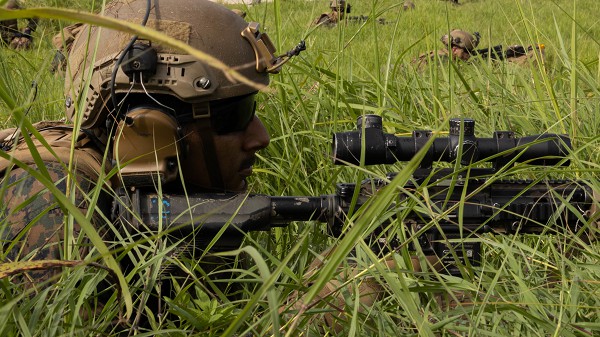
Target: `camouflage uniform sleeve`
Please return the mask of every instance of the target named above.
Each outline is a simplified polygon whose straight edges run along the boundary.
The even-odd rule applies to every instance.
[[[71,252],[71,259],[83,259],[89,250],[89,242],[80,235],[80,226],[74,223],[71,237],[65,234],[67,216],[54,196],[43,183],[39,181],[26,170],[19,167],[8,167],[0,178],[0,239],[2,243],[0,247],[1,262],[31,260],[63,259],[65,250],[64,241],[66,236],[76,246]],[[91,159],[83,160],[91,157],[86,143],[75,154],[76,162],[72,165],[76,168],[71,175],[66,174],[69,167],[45,151],[40,151],[50,179],[61,193],[73,195],[74,204],[86,215],[88,207],[88,196],[97,183],[107,184],[98,180],[98,176],[91,168],[94,163]],[[53,151],[66,160],[70,148],[64,146],[70,143],[70,132],[54,132],[49,131],[43,133],[49,143],[56,146]],[[100,212],[108,214],[110,207],[110,200],[104,192],[100,198],[92,217],[91,222],[102,236],[106,234]],[[39,171],[39,168],[26,157],[27,153],[26,146],[20,144],[15,146],[17,150],[10,150],[14,157],[29,164],[29,167]],[[31,273],[33,279],[38,281],[51,275],[50,271],[46,273]],[[0,167],[8,164],[0,161]]]
[[[332,12],[326,13],[321,14],[318,18],[314,20],[313,24],[316,25],[323,25],[328,27],[332,27],[336,25],[338,23],[339,19],[337,12],[333,11]]]
[[[19,168],[11,171],[2,181],[3,192],[0,196],[0,238],[2,242],[2,261],[37,260],[62,259],[65,251],[64,245],[66,216],[53,195],[47,188],[24,170]],[[82,174],[77,174],[75,181],[70,187],[75,191],[75,205],[85,214],[89,205],[84,197],[94,187],[94,182]],[[46,166],[51,179],[62,193],[67,193],[67,178],[64,167],[57,163],[50,163]],[[72,254],[74,259],[83,259],[89,250],[89,243],[84,239],[80,238],[80,229],[78,225],[74,224],[72,235],[68,240],[79,245]],[[50,271],[29,274],[38,281],[51,275]],[[95,214],[91,223],[100,224],[99,216]],[[98,229],[102,236],[102,228],[98,228]]]
[[[411,61],[411,65],[416,69],[420,71],[423,71],[427,65],[434,61],[438,58],[441,60],[445,61],[449,60],[449,51],[445,49],[439,49],[441,50],[432,51],[420,55],[416,58]]]
[[[329,13],[324,13],[314,20],[313,24],[316,25],[322,24],[326,24],[330,22],[330,18]]]

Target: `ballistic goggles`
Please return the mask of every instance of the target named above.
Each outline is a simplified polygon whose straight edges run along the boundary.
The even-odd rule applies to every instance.
[[[181,122],[202,119],[209,119],[212,128],[217,134],[221,135],[236,132],[244,131],[252,121],[255,115],[256,107],[256,93],[224,99],[201,103],[192,104],[192,108],[193,112],[190,120],[184,116],[177,116]]]

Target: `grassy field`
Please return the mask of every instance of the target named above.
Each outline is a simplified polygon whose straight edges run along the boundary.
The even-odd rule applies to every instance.
[[[416,162],[360,167],[334,166],[331,159],[332,133],[354,129],[357,116],[374,113],[383,116],[385,132],[407,137],[414,130],[433,130],[444,138],[450,117],[475,118],[477,137],[491,137],[494,130],[512,130],[519,136],[550,132],[570,135],[574,146],[570,166],[534,168],[521,165],[493,179],[504,178],[513,173],[519,178],[578,179],[598,191],[600,119],[596,119],[600,103],[600,28],[596,0],[462,0],[460,6],[437,0],[414,0],[417,9],[404,12],[400,0],[355,0],[350,15],[368,15],[370,20],[328,28],[311,26],[312,20],[327,9],[329,1],[277,0],[249,7],[231,6],[246,11],[248,21],[259,21],[281,53],[305,39],[308,49],[272,78],[272,86],[261,95],[259,115],[272,135],[271,145],[260,154],[250,191],[272,195],[318,195],[335,193],[335,183],[383,177],[390,171],[399,175],[368,209],[360,210],[350,222],[345,237],[327,237],[323,223],[295,223],[287,227],[248,236],[243,249],[250,258],[252,268],[235,270],[233,283],[243,286],[239,298],[230,300],[211,287],[214,275],[203,275],[194,261],[168,261],[166,252],[173,247],[150,242],[132,242],[128,249],[139,253],[137,269],[124,273],[128,288],[133,295],[134,317],[145,310],[145,294],[135,289],[155,289],[160,280],[157,271],[165,264],[178,263],[201,275],[163,305],[172,314],[148,323],[153,332],[131,329],[125,334],[225,336],[266,335],[423,336],[594,336],[600,334],[600,256],[597,242],[587,243],[572,233],[553,232],[532,236],[481,236],[484,254],[483,265],[465,269],[461,278],[433,272],[416,272],[405,263],[411,256],[406,247],[383,258],[374,254],[366,241],[379,223],[390,221],[387,208],[412,172]],[[123,326],[114,326],[122,306],[112,297],[95,318],[82,316],[79,309],[96,307],[94,288],[108,276],[105,270],[90,267],[67,269],[55,285],[22,295],[19,287],[5,279],[0,280],[0,335],[46,336],[73,335],[115,335]],[[33,50],[19,53],[11,50],[0,50],[0,126],[14,126],[13,113],[27,111],[30,121],[64,118],[63,76],[48,73],[54,51],[50,40],[67,21],[42,20]],[[545,63],[531,67],[482,60],[452,64],[434,62],[423,71],[416,71],[409,62],[425,52],[443,47],[439,37],[454,28],[481,32],[480,46],[543,43],[547,49]],[[358,276],[347,278],[341,287],[344,301],[333,308],[314,296],[341,272]],[[28,0],[27,6],[97,10],[103,5],[101,1]],[[386,290],[372,307],[362,308],[356,298],[366,282],[374,282]],[[280,315],[278,311],[293,290],[306,295],[307,311]],[[307,281],[303,276],[314,257],[329,248],[335,248],[324,266]],[[324,313],[340,313],[337,332],[322,324]],[[398,220],[391,220],[391,231],[402,226]],[[385,261],[396,260],[397,268],[387,268]],[[593,221],[581,225],[593,233]],[[115,258],[123,258],[123,250],[114,250]],[[378,24],[375,18],[385,18],[387,25]]]

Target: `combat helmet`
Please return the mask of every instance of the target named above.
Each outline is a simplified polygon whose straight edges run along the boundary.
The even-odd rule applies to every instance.
[[[80,121],[81,129],[109,130],[114,136],[113,162],[135,162],[120,169],[120,174],[134,179],[144,179],[157,173],[164,182],[176,178],[177,170],[172,160],[178,156],[180,126],[191,121],[212,121],[215,116],[235,127],[248,122],[247,113],[243,121],[223,115],[251,106],[249,111],[253,113],[254,94],[269,83],[269,73],[275,73],[288,58],[274,56],[275,48],[266,34],[260,32],[258,23],[248,23],[237,14],[223,6],[207,0],[116,0],[106,6],[105,16],[143,25],[154,29],[212,56],[251,81],[243,83],[222,70],[209,66],[205,62],[175,48],[121,31],[87,25],[76,38],[69,56],[69,68],[65,86],[67,117],[73,121]],[[131,109],[135,100],[127,101],[129,97],[147,98],[152,108],[142,107]],[[186,109],[174,109],[164,102],[183,103]]]
[[[330,8],[334,11],[345,13],[350,13],[351,11],[351,5],[344,0],[331,0],[330,3]]]
[[[18,30],[18,23],[17,19],[6,19],[8,20],[4,20],[0,21],[0,30],[2,30],[3,39],[5,38],[4,34],[5,35],[3,30],[8,30],[8,32],[17,32]],[[20,7],[17,1],[15,0],[9,0],[3,7],[6,9],[13,10],[20,9]],[[11,36],[12,38],[12,33]],[[6,41],[9,42],[11,41]]]
[[[20,9],[20,8],[19,4],[17,0],[9,0],[5,3],[4,8],[6,9],[10,9],[14,10],[15,9]]]
[[[252,86],[233,79],[221,70],[210,67],[203,62],[174,48],[140,38],[128,51],[120,65],[116,63],[133,36],[128,33],[88,25],[78,36],[69,55],[70,76],[65,81],[67,115],[70,120],[75,120],[77,111],[81,111],[81,125],[83,129],[101,126],[111,109],[116,109],[111,104],[111,95],[122,95],[134,93],[166,94],[188,103],[199,103],[245,95],[257,91],[257,87],[265,86],[269,83],[268,73],[277,71],[277,58],[274,54],[275,50],[267,35],[260,32],[258,23],[249,23],[229,9],[207,0],[154,0],[154,9],[150,11],[146,26],[160,31],[216,58],[256,84]],[[148,0],[118,0],[109,4],[104,15],[138,24],[142,23]],[[114,67],[117,66],[114,83],[110,83]],[[89,87],[84,87],[86,79],[91,76]],[[99,46],[95,52],[89,50],[95,45]]]
[[[450,48],[453,47],[458,47],[467,50],[467,51],[472,50],[477,47],[480,39],[480,35],[477,31],[471,34],[462,30],[454,29],[448,34],[444,35],[441,39],[442,43]]]

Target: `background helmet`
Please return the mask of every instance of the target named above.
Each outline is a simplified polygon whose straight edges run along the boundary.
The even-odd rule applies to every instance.
[[[405,1],[403,4],[403,10],[407,11],[408,10],[415,9],[415,4],[411,1]]]
[[[69,56],[69,69],[65,84],[67,116],[70,120],[75,120],[77,111],[81,111],[82,128],[88,129],[104,125],[108,115],[113,108],[111,91],[120,98],[130,94],[167,95],[196,107],[211,101],[246,95],[257,91],[257,87],[236,81],[224,73],[177,49],[140,38],[129,52],[131,56],[119,65],[113,86],[110,79],[117,61],[132,37],[129,33],[86,25],[78,35]],[[268,72],[276,72],[273,66],[276,60],[274,47],[266,35],[260,33],[256,23],[249,23],[227,8],[207,0],[153,0],[146,26],[160,31],[218,59],[260,87],[268,85]],[[147,0],[116,0],[106,6],[105,16],[140,24],[146,12]],[[135,55],[139,56],[138,62],[130,62]],[[89,86],[84,85],[89,77]]]
[[[10,42],[10,38],[12,38],[14,33],[18,32],[18,23],[17,19],[9,19],[0,21],[0,30],[2,33],[2,38],[8,43]],[[5,9],[15,10],[21,8],[16,0],[9,0],[4,6]],[[8,33],[5,37],[5,33]]]
[[[20,9],[20,6],[17,0],[9,0],[5,3],[4,8],[7,9]]]
[[[347,4],[345,0],[331,0],[330,3],[330,8],[335,11],[349,13],[351,12],[351,5]]]
[[[471,50],[477,47],[480,39],[480,35],[477,31],[473,35],[467,32],[458,29],[454,29],[448,34],[442,36],[441,41],[449,48],[454,47],[458,47],[467,50]]]

